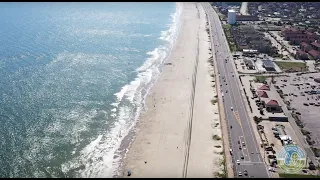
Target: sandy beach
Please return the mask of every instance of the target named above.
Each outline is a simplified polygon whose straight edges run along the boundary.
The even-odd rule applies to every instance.
[[[146,110],[140,114],[139,120],[136,126],[136,136],[124,161],[123,171],[131,170],[133,174],[129,177],[215,177],[215,173],[221,171],[220,163],[222,148],[222,140],[213,140],[213,135],[221,136],[220,124],[219,119],[218,104],[212,105],[211,101],[216,94],[213,79],[210,75],[213,74],[213,68],[208,61],[211,55],[209,49],[210,45],[208,35],[206,31],[206,18],[205,13],[200,3],[185,2],[183,6],[181,17],[181,29],[176,43],[166,62],[173,65],[165,65],[159,78],[149,92],[146,102]]]

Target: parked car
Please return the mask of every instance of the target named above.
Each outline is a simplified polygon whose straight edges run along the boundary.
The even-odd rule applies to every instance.
[[[244,175],[247,176],[248,174],[247,170],[245,168],[244,173]]]

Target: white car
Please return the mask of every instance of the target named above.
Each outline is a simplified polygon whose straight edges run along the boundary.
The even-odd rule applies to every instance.
[[[237,160],[236,162],[239,166],[240,164],[240,160]]]
[[[231,107],[231,111],[233,111],[233,107]]]
[[[242,174],[239,170],[238,176],[242,176]]]

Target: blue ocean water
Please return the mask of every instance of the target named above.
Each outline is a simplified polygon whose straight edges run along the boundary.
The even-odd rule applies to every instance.
[[[181,10],[179,4],[170,2],[156,3],[66,3],[59,2],[35,3],[28,2],[7,3],[1,2],[0,7],[0,142],[0,177],[111,177],[116,171],[118,159],[114,159],[114,155],[123,138],[134,125],[139,112],[143,106],[143,101],[148,90],[159,74],[159,68],[167,56],[173,45],[179,30],[179,17]]]

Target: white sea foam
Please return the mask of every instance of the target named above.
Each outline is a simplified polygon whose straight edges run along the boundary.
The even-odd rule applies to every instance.
[[[121,88],[120,92],[116,93],[116,102],[111,104],[118,109],[116,120],[109,132],[99,136],[96,140],[93,141],[82,150],[80,157],[62,165],[63,172],[67,172],[71,169],[78,167],[82,164],[86,167],[79,171],[81,177],[111,177],[118,174],[119,162],[120,158],[113,159],[123,139],[135,125],[139,113],[143,106],[144,101],[147,94],[142,92],[143,88],[148,91],[153,83],[158,77],[160,72],[159,67],[168,55],[173,46],[177,36],[180,24],[179,23],[179,18],[181,13],[182,7],[179,2],[177,4],[175,13],[172,17],[173,21],[168,31],[161,33],[161,39],[165,41],[167,45],[156,47],[153,51],[146,53],[151,56],[146,61],[141,67],[137,69],[138,75],[133,81]],[[122,104],[125,100],[127,103]],[[115,111],[111,116],[116,114]]]

